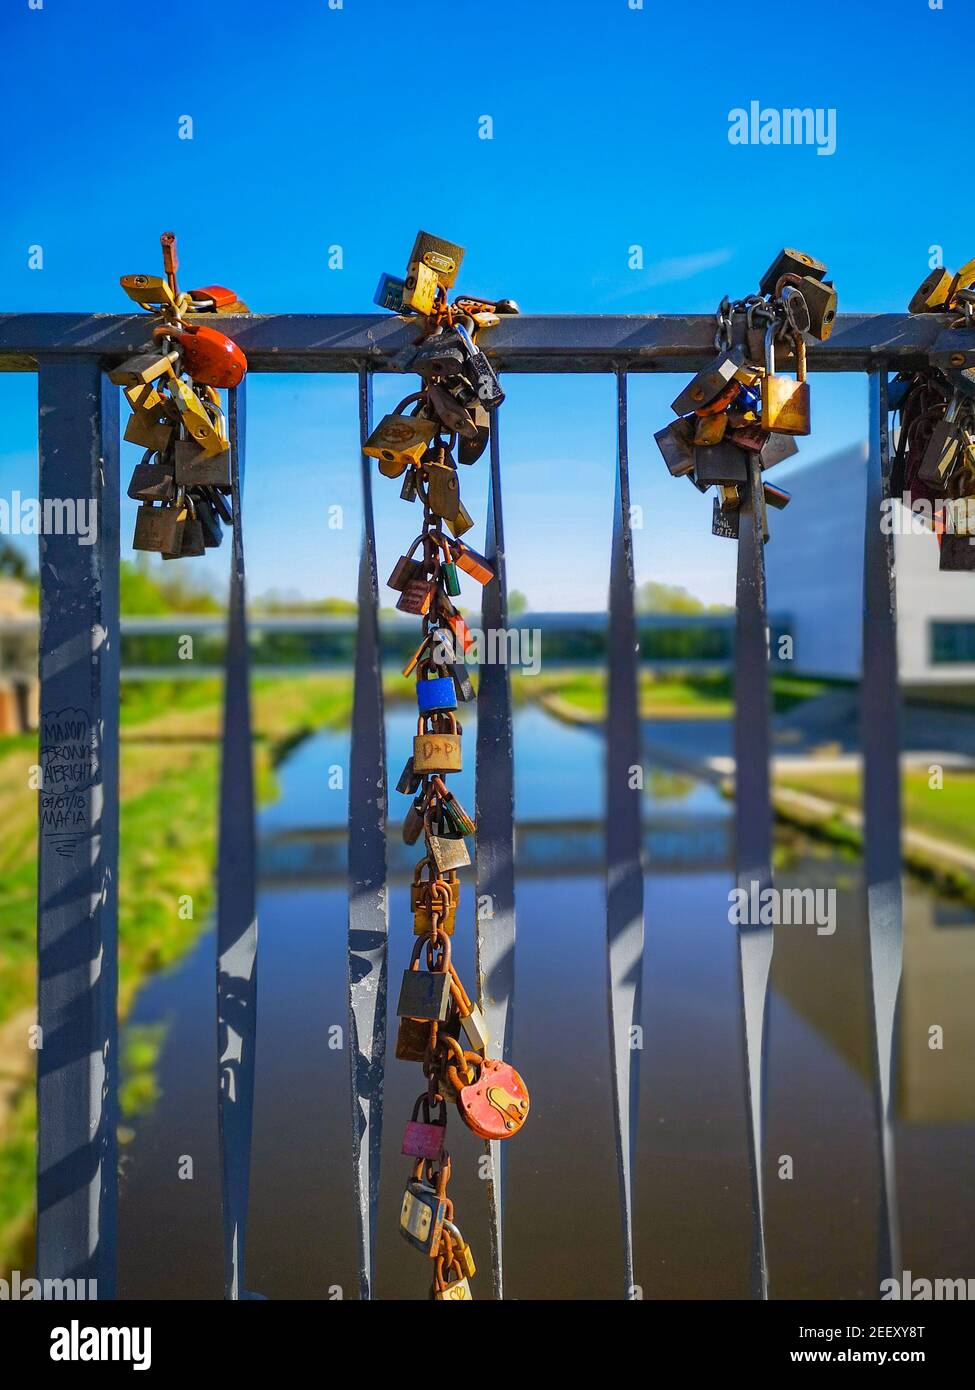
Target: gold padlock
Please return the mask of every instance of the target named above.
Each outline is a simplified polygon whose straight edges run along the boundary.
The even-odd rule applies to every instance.
[[[947,295],[947,307],[951,309],[957,307],[956,295],[959,290],[969,288],[975,281],[975,258],[965,263],[952,278]]]
[[[123,437],[125,441],[156,453],[163,453],[171,441],[175,426],[164,409],[147,410],[140,408],[133,413],[127,423]]]
[[[433,309],[440,283],[435,271],[421,261],[413,261],[409,265],[402,295],[403,306],[421,315],[429,315]]]
[[[726,432],[730,417],[725,413],[697,416],[693,440],[694,446],[710,446],[721,442]]]
[[[142,307],[154,307],[163,306],[175,308],[175,298],[167,280],[162,277],[137,274],[120,276],[120,285],[128,296]]]
[[[178,356],[175,350],[167,353],[143,353],[127,360],[108,373],[109,380],[114,384],[129,387],[145,386],[162,377],[172,377]]]
[[[788,377],[775,375],[775,356],[774,341],[777,325],[774,321],[767,328],[765,338],[766,375],[762,388],[762,427],[773,432],[794,435],[807,435],[811,429],[809,384],[806,379],[806,352],[804,340],[800,334],[794,334],[797,376],[795,381]]]
[[[434,1299],[440,1301],[473,1301],[473,1296],[470,1289],[468,1278],[464,1276],[444,1283],[441,1287],[436,1288],[434,1292]]]
[[[205,454],[218,454],[225,451],[227,443],[219,412],[215,423],[200,399],[190,386],[179,377],[173,377],[170,386],[188,435]]]
[[[952,272],[942,267],[938,267],[930,272],[915,292],[909,303],[908,309],[911,314],[940,311],[946,303],[953,280]]]
[[[415,262],[420,262],[434,271],[440,284],[450,289],[455,283],[464,254],[464,248],[422,230],[418,233],[410,258],[410,266]]]
[[[414,770],[418,774],[433,772],[453,772],[462,770],[462,755],[461,734],[454,715],[419,716],[413,747]],[[423,726],[426,719],[431,721],[446,722],[447,728],[425,730]]]
[[[437,428],[435,422],[415,416],[408,416],[394,413],[385,416],[374,429],[363,447],[363,454],[379,459],[379,471],[386,476],[396,477],[412,464],[417,464],[432,442]]]

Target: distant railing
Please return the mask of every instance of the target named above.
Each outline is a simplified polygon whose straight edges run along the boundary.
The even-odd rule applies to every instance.
[[[41,757],[56,765],[65,738],[89,748],[85,775],[70,774],[58,797],[40,791],[38,941],[39,1002],[38,1275],[96,1279],[100,1297],[114,1296],[116,1255],[118,724],[120,634],[118,608],[119,524],[118,393],[103,374],[146,340],[144,315],[23,314],[0,316],[0,370],[38,371],[40,496],[94,498],[101,521],[96,544],[81,548],[70,535],[41,536]],[[483,335],[488,354],[501,372],[612,372],[616,381],[617,446],[608,617],[609,686],[605,849],[609,1028],[622,1231],[622,1292],[633,1297],[632,1201],[638,1058],[630,1033],[639,1020],[644,927],[641,803],[628,772],[640,759],[627,411],[628,373],[696,371],[713,355],[714,320],[707,316],[561,316],[510,317]],[[868,372],[871,426],[865,534],[862,686],[866,868],[880,1173],[879,1276],[900,1271],[891,1122],[892,1040],[901,964],[900,842],[895,613],[891,539],[877,525],[888,476],[887,373],[921,365],[947,328],[940,315],[841,315],[829,341],[808,345],[808,370]],[[349,812],[349,944],[354,1170],[362,1296],[372,1296],[386,1026],[386,781],[377,576],[369,461],[362,457],[363,526],[359,574]],[[256,1028],[256,877],[242,531],[235,529],[228,639],[218,886],[219,1092],[227,1297],[246,1297],[244,1266]],[[507,667],[484,666],[478,692],[477,803],[477,894],[491,893],[495,915],[476,925],[479,991],[497,1055],[508,1056],[512,1038],[515,944],[511,695]],[[767,626],[763,546],[746,502],[740,527],[735,635],[736,874],[739,885],[771,883]],[[226,325],[256,372],[341,372],[357,374],[360,438],[371,432],[371,378],[406,347],[415,329],[391,316],[232,316]],[[739,928],[747,1112],[754,1215],[752,1286],[756,1296],[767,1296],[762,1172],[765,1024],[772,927]],[[492,432],[486,549],[499,577],[484,590],[483,628],[507,627],[500,442]],[[504,1166],[495,1144],[490,1187],[495,1292],[503,1294]],[[233,395],[230,424],[236,477],[242,472],[245,444],[243,386]],[[951,347],[975,347],[975,333],[951,330]]]

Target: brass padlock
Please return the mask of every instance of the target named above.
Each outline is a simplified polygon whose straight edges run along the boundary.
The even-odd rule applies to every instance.
[[[396,411],[384,417],[374,429],[363,447],[363,454],[379,459],[379,469],[385,476],[396,477],[412,464],[417,464],[429,447],[437,431],[436,423],[417,416],[399,414],[399,406]]]
[[[433,309],[440,282],[434,270],[421,261],[414,261],[409,264],[402,294],[402,303],[405,308],[424,316],[431,314]]]
[[[187,514],[184,509],[167,506],[154,506],[150,503],[139,507],[136,516],[136,523],[132,549],[165,554],[178,553]]]
[[[455,515],[452,517],[448,516],[444,517],[448,527],[455,539],[458,539],[473,527],[474,521],[464,504],[460,501]]]
[[[155,453],[164,453],[171,442],[175,427],[164,406],[153,409],[136,409],[127,422],[123,437],[125,441]]]
[[[419,963],[420,954],[425,944],[425,938],[418,938],[414,943],[410,966],[404,973],[396,1012],[399,1016],[431,1022],[442,1022],[448,1017],[451,999],[449,966],[450,962],[450,950],[449,939],[444,937],[440,944],[443,961],[442,968],[431,970],[421,970]]]
[[[471,861],[465,838],[461,836],[451,836],[428,833],[427,840],[429,851],[440,874],[470,865]]]
[[[457,519],[461,505],[458,476],[455,468],[445,461],[431,459],[423,463],[421,476],[427,487],[426,501],[431,512],[449,523]]]
[[[683,476],[693,471],[694,463],[693,438],[698,417],[689,415],[672,422],[663,429],[655,433],[654,438],[672,476]]]
[[[422,1061],[431,1039],[432,1024],[427,1021],[404,1017],[400,1019],[395,1047],[395,1055],[398,1060],[413,1061]]]
[[[171,382],[171,389],[187,433],[200,449],[209,454],[221,454],[226,448],[226,438],[218,421],[213,420],[199,397],[188,384],[178,377],[174,377]]]
[[[453,935],[460,894],[460,885],[457,879],[439,878],[432,880],[422,878],[423,870],[430,867],[430,860],[424,859],[416,867],[411,888],[411,909],[414,915],[414,935],[426,935],[433,929],[433,905],[438,906],[438,926],[448,935]]]
[[[167,280],[162,277],[136,274],[120,276],[120,285],[128,296],[142,307],[157,306],[175,307],[175,298]]]
[[[693,445],[706,447],[719,444],[724,438],[729,422],[729,417],[727,412],[705,415],[695,417],[696,421],[693,439]]]
[[[936,267],[926,277],[910,299],[908,309],[910,314],[918,314],[928,312],[940,312],[946,306],[953,279],[952,273],[944,267]]]
[[[135,466],[127,491],[128,497],[141,502],[172,502],[175,498],[175,485],[172,468],[146,460]]]
[[[142,386],[152,383],[161,377],[172,377],[179,354],[173,351],[163,353],[152,352],[139,354],[127,360],[108,373],[109,380],[115,384],[127,387]]]
[[[410,258],[410,263],[421,262],[436,273],[439,283],[445,288],[450,288],[454,285],[465,252],[463,247],[421,230],[417,235]]]
[[[446,724],[446,728],[436,728],[424,729],[425,718],[421,715],[418,720],[417,731],[413,745],[414,770],[419,774],[431,772],[452,772],[462,770],[462,758],[461,731],[453,714],[430,716],[430,723]]]
[[[387,581],[387,586],[399,592],[403,592],[412,581],[422,581],[426,580],[427,566],[422,562],[412,558],[415,551],[423,540],[422,534],[413,542],[406,555],[400,557],[396,563]]]
[[[952,277],[947,296],[947,308],[952,309],[958,307],[960,298],[959,291],[969,288],[975,281],[975,260],[970,260],[964,264],[958,272]]]
[[[775,375],[775,354],[774,341],[777,325],[774,321],[766,329],[765,340],[766,376],[762,386],[762,427],[772,432],[794,435],[805,435],[811,432],[810,389],[806,377],[806,359],[805,344],[800,334],[795,335],[795,346],[797,377],[795,381],[788,377]]]

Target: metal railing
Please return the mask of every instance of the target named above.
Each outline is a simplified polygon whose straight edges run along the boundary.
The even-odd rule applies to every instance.
[[[37,1265],[40,1278],[95,1278],[101,1298],[114,1295],[116,1254],[118,746],[119,648],[119,404],[103,372],[143,346],[147,321],[140,315],[0,315],[0,369],[38,373],[40,495],[94,498],[101,520],[96,544],[81,548],[69,534],[41,536],[41,764],[67,731],[90,742],[90,772],[52,797],[41,791],[38,921],[39,1099]],[[626,1297],[633,1290],[632,1205],[638,1058],[630,1031],[639,1022],[644,923],[640,796],[627,773],[640,759],[627,426],[628,374],[692,371],[713,356],[714,322],[709,316],[566,316],[509,317],[483,337],[500,372],[613,372],[617,386],[616,488],[609,591],[609,693],[605,863],[609,1021]],[[866,866],[871,997],[877,1068],[878,1152],[881,1177],[880,1277],[899,1268],[891,1115],[893,1033],[901,966],[901,928],[896,636],[892,541],[876,523],[888,481],[887,373],[922,364],[947,327],[938,315],[841,315],[829,342],[809,345],[808,370],[869,373],[871,429],[865,535],[862,687]],[[376,560],[369,461],[361,458],[363,514],[349,791],[349,984],[354,1162],[361,1295],[372,1295],[386,1030],[387,929],[386,779]],[[244,1264],[256,1029],[256,882],[243,549],[240,527],[234,537],[228,639],[218,877],[218,1068],[227,1297],[246,1297]],[[476,775],[477,895],[490,894],[495,914],[475,924],[478,985],[496,1056],[510,1054],[515,992],[513,749],[510,687],[505,665],[486,665],[479,681]],[[738,884],[771,882],[766,604],[763,547],[746,503],[738,544],[735,747],[737,763],[735,868]],[[371,429],[371,379],[408,345],[414,328],[389,315],[229,316],[222,324],[246,352],[251,372],[355,372],[361,440]],[[772,927],[741,927],[739,938],[754,1226],[752,1288],[767,1297],[762,1169],[766,1002],[772,949]],[[486,547],[499,579],[483,591],[483,628],[507,626],[500,439],[493,428]],[[504,1154],[494,1144],[490,1185],[495,1293],[503,1295]],[[244,471],[244,386],[233,393],[230,422],[235,468]],[[951,346],[975,347],[975,333],[951,331]]]

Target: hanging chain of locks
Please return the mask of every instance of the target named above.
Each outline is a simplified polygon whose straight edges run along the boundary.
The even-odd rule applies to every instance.
[[[139,502],[132,548],[161,554],[165,560],[197,555],[221,544],[223,524],[233,525],[231,465],[227,428],[219,389],[238,387],[248,367],[243,350],[226,335],[206,325],[187,323],[184,314],[249,312],[233,291],[215,284],[181,294],[177,284],[178,261],[175,235],[169,231],[161,235],[164,276],[124,275],[119,281],[128,296],[160,321],[152,330],[152,344],[108,374],[112,382],[121,386],[132,410],[123,438],[146,450],[129,483],[128,495]]]
[[[394,567],[388,583],[399,595],[396,608],[422,618],[422,640],[403,672],[415,678],[418,718],[413,748],[396,788],[412,798],[401,832],[407,845],[424,838],[425,854],[416,867],[410,893],[415,942],[398,1001],[397,1059],[421,1063],[426,1083],[406,1127],[401,1151],[413,1161],[399,1219],[402,1236],[433,1262],[432,1298],[447,1301],[470,1301],[474,1259],[456,1223],[448,1188],[452,1163],[445,1147],[447,1102],[453,1101],[465,1125],[484,1140],[508,1139],[522,1128],[531,1104],[525,1082],[510,1064],[486,1056],[488,1033],[481,1011],[468,995],[450,958],[460,892],[458,870],[471,864],[465,837],[475,833],[475,824],[444,780],[462,768],[462,729],[455,711],[475,695],[464,661],[474,639],[456,605],[462,571],[483,586],[495,579],[491,564],[461,539],[474,523],[461,500],[457,464],[473,464],[483,451],[490,436],[490,415],[505,398],[495,371],[474,340],[478,329],[499,323],[501,314],[519,312],[514,302],[448,297],[464,254],[462,247],[420,231],[404,278],[383,275],[375,297],[380,306],[418,318],[421,333],[402,357],[402,366],[418,371],[422,384],[376,426],[363,448],[386,477],[404,477],[400,496],[423,507],[422,531]]]
[[[671,476],[686,476],[702,493],[715,486],[712,528],[713,534],[736,540],[739,534],[740,511],[751,474],[749,455],[757,455],[762,473],[797,452],[795,437],[811,433],[810,390],[806,375],[806,334],[823,342],[830,336],[837,312],[837,292],[826,276],[827,266],[799,250],[783,248],[760,281],[759,293],[734,302],[725,297],[716,311],[715,360],[698,373],[671,404],[679,418],[654,435]],[[761,493],[755,500],[764,541],[768,541],[767,507],[785,508],[790,494],[763,479]],[[777,373],[777,346],[789,342],[797,378]]]
[[[975,351],[949,348],[932,352],[926,365],[916,371],[899,373],[888,385],[888,408],[898,416],[898,431],[891,472],[891,494],[897,498],[908,497],[913,512],[934,528],[940,545],[939,568],[945,571],[975,570]],[[910,301],[909,313],[953,314],[949,328],[975,329],[975,259],[954,272],[939,266],[926,277]]]

